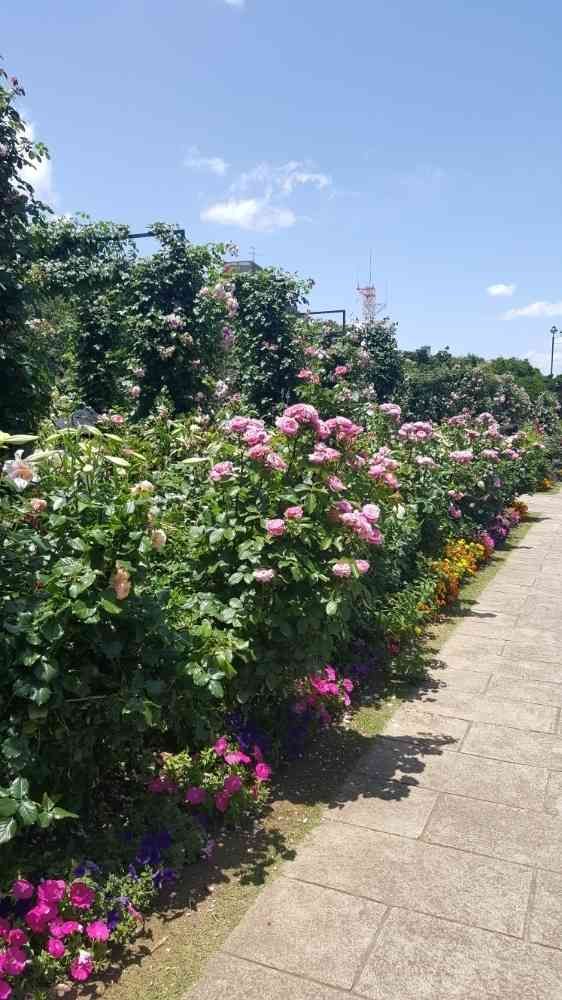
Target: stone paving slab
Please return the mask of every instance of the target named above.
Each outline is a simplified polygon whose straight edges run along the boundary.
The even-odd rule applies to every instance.
[[[330,803],[323,820],[269,885],[208,967],[190,1000],[343,1000],[353,996],[384,1000],[562,1000],[562,493],[529,499],[536,518],[518,549],[510,553],[496,575],[439,651],[426,683],[397,712]]]
[[[373,1000],[559,1000],[562,995],[562,953],[480,930],[401,910],[393,910],[385,924],[357,985],[357,993]]]

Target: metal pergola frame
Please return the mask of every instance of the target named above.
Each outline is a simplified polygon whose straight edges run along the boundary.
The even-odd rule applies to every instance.
[[[345,335],[346,331],[346,309],[331,309],[329,310],[323,310],[307,311],[306,315],[325,315],[338,314],[342,316],[342,330]]]

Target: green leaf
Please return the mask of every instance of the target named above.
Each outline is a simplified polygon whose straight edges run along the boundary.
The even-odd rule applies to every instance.
[[[211,533],[209,537],[209,542],[212,546],[216,545],[222,541],[224,533],[222,529],[214,529]]]
[[[230,576],[228,583],[231,585],[235,585],[241,582],[243,578],[243,573],[237,572]]]
[[[34,688],[32,693],[29,699],[39,706],[46,704],[50,700],[52,693],[51,688],[44,686],[38,688]]]
[[[14,817],[13,818],[0,820],[0,844],[9,842],[16,834],[18,830],[18,825]]]
[[[113,615],[121,614],[123,609],[114,601],[106,597],[102,597],[100,601],[101,606],[109,613]]]
[[[30,800],[26,800],[21,803],[18,810],[18,815],[21,821],[24,826],[30,826],[36,823],[38,818],[38,808],[36,804]]]
[[[7,818],[13,816],[18,811],[19,803],[13,798],[0,798],[0,818]]]
[[[334,616],[337,614],[339,607],[339,601],[332,600],[327,603],[326,608],[326,614],[329,616]]]
[[[54,819],[58,820],[68,818],[75,819],[79,819],[78,814],[68,811],[60,807],[56,807],[50,811]]]
[[[104,459],[108,462],[120,468],[129,468],[131,464],[121,457],[109,455],[104,455]]]
[[[26,779],[21,777],[14,780],[9,787],[9,792],[16,800],[20,801],[26,798],[29,793],[29,781]]]

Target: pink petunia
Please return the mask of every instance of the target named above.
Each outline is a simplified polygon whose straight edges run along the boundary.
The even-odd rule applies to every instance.
[[[61,902],[66,893],[67,886],[65,880],[57,880],[51,879],[40,883],[38,887],[38,900],[49,904]]]
[[[235,794],[242,789],[242,779],[237,775],[231,775],[226,778],[223,787],[223,791],[229,796]]]
[[[271,768],[268,764],[261,762],[256,765],[255,772],[256,780],[260,782],[265,782],[269,780],[271,776]]]
[[[29,940],[28,936],[25,931],[19,928],[15,928],[9,932],[8,937],[8,941],[9,945],[13,946],[20,947],[24,946],[28,944]]]
[[[225,736],[218,738],[213,747],[214,752],[219,756],[224,756],[224,755],[228,748],[228,739]]]
[[[48,939],[46,946],[46,950],[51,957],[58,959],[62,958],[66,952],[65,946],[61,940],[54,937]]]
[[[204,788],[196,786],[191,786],[187,791],[185,797],[185,801],[192,805],[196,806],[200,805],[205,801],[207,794]]]
[[[215,803],[216,807],[220,812],[225,813],[229,807],[230,797],[226,791],[223,790],[218,792],[215,796]]]
[[[89,923],[86,927],[86,934],[90,940],[95,941],[103,942],[107,941],[110,935],[110,929],[106,922],[102,920],[96,920]]]
[[[70,966],[70,975],[72,979],[79,982],[86,981],[91,975],[94,969],[94,964],[91,956],[88,952],[81,950],[73,961]]]
[[[17,900],[26,900],[31,898],[35,891],[32,883],[25,879],[16,879],[11,886],[11,895]]]
[[[94,890],[82,882],[74,882],[70,888],[70,900],[75,907],[79,909],[89,909],[92,905],[95,899],[95,894]]]
[[[75,933],[82,932],[83,926],[79,922],[72,920],[65,920],[58,918],[49,923],[48,928],[51,937],[62,939]]]
[[[58,916],[58,911],[56,905],[39,902],[36,906],[29,910],[25,917],[25,921],[29,928],[35,933],[42,933],[47,929],[49,922]]]
[[[226,763],[230,764],[230,765],[247,764],[251,763],[251,758],[240,750],[239,750],[226,753],[224,758]]]

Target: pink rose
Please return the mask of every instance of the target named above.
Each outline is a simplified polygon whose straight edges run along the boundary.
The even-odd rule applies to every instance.
[[[377,505],[373,504],[367,504],[362,507],[362,513],[365,518],[371,523],[375,523],[379,520],[380,514],[380,509]]]
[[[349,488],[344,484],[340,478],[334,475],[328,477],[327,483],[329,488],[332,492],[340,492]]]
[[[196,786],[191,786],[187,791],[185,797],[185,801],[192,805],[196,806],[200,805],[205,801],[207,792],[203,788]]]
[[[83,931],[82,925],[76,921],[72,920],[65,920],[58,918],[49,923],[49,927],[48,927],[51,937],[62,939],[75,933]]]
[[[302,506],[293,506],[287,508],[284,513],[285,519],[290,520],[297,520],[301,519],[304,515],[304,511]]]
[[[20,947],[27,945],[29,940],[27,934],[23,930],[19,928],[15,928],[9,932],[8,937],[8,941],[9,945],[13,946]]]
[[[266,530],[268,534],[272,537],[280,537],[284,534],[286,526],[283,520],[279,518],[271,519],[266,521]]]
[[[0,978],[0,1000],[8,1000],[12,993],[12,987],[4,980]]]
[[[125,419],[122,415],[118,414],[112,414],[110,418],[111,421],[114,425],[119,426],[123,424]]]
[[[56,905],[39,902],[36,906],[29,910],[25,917],[25,921],[31,930],[36,933],[43,933],[47,928],[50,921],[57,917],[58,913]]]
[[[333,575],[339,578],[347,578],[351,576],[351,564],[344,562],[336,562],[332,567],[332,571]]]
[[[139,385],[135,385],[130,387],[129,392],[130,396],[134,399],[138,399],[140,396],[142,391],[140,386]]]
[[[86,927],[86,934],[90,940],[103,942],[107,941],[110,935],[110,931],[106,922],[102,920],[96,920],[89,923]]]
[[[79,909],[89,909],[92,905],[95,899],[95,894],[94,890],[82,882],[74,882],[70,888],[70,900],[75,907]]]
[[[260,782],[265,782],[269,780],[271,776],[271,767],[265,763],[261,762],[256,765],[255,772],[256,780]]]
[[[17,900],[25,900],[30,899],[33,895],[35,890],[33,884],[27,880],[23,879],[16,879],[11,886],[11,895]]]
[[[293,417],[282,416],[276,419],[276,425],[279,430],[288,437],[292,437],[298,434],[299,428],[299,424]]]
[[[62,941],[57,938],[52,937],[47,940],[46,950],[53,958],[58,959],[62,958],[66,954],[66,949]]]
[[[209,479],[214,482],[219,482],[224,479],[229,478],[235,475],[235,470],[232,462],[226,461],[214,465],[210,471],[209,475]]]
[[[14,976],[18,976],[23,973],[28,962],[27,954],[21,948],[15,947],[10,947],[3,956],[3,972],[8,975]]]
[[[370,563],[366,560],[358,559],[360,560],[356,560],[355,564],[357,571],[361,574],[367,574],[370,568]]]
[[[224,780],[223,791],[229,796],[235,794],[241,790],[242,786],[242,779],[237,775],[231,775]]]
[[[269,468],[281,472],[286,471],[287,465],[283,458],[277,453],[269,450],[265,457],[265,465]]]
[[[43,513],[47,508],[47,501],[43,499],[39,498],[35,498],[30,501],[30,505],[33,513],[38,514]]]
[[[254,570],[253,575],[255,580],[259,583],[268,583],[272,581],[276,574],[274,569],[261,568]]]

